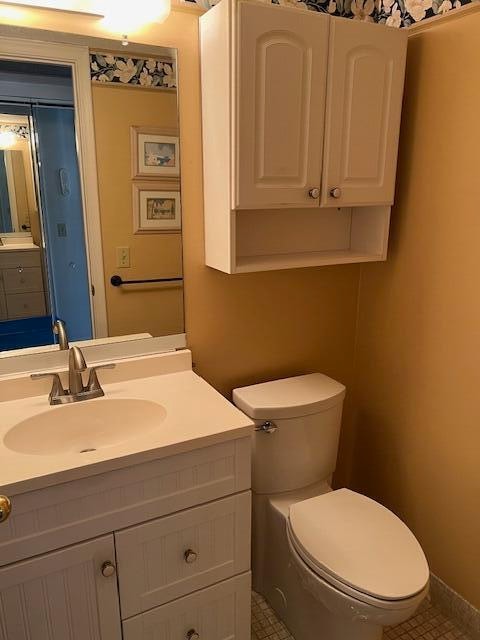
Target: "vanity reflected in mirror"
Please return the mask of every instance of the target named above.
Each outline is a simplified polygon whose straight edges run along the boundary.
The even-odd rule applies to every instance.
[[[46,42],[37,47],[38,55],[33,56],[25,39],[5,38],[0,46],[0,358],[31,348],[59,349],[54,323],[63,322],[69,342],[127,340],[141,336],[176,336],[184,333],[180,144],[177,97],[177,65],[175,49],[130,44],[127,51],[119,42],[72,36],[71,44]]]

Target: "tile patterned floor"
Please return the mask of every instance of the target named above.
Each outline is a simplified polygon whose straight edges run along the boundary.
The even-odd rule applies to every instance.
[[[384,635],[384,640],[470,640],[455,624],[444,616],[427,601],[426,601],[412,619],[401,625],[387,629]],[[278,620],[274,612],[260,594],[252,593],[252,640],[294,640],[283,623]]]

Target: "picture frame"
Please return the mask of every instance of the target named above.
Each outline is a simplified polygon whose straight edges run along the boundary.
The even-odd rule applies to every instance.
[[[181,201],[180,186],[178,182],[133,182],[133,226],[134,234],[173,233],[181,233],[182,222],[181,217]]]
[[[132,179],[139,179],[180,178],[180,149],[178,129],[172,128],[140,127],[131,127],[132,151]]]

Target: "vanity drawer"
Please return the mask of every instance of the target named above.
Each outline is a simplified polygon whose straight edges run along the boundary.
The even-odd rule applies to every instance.
[[[16,319],[41,316],[46,315],[45,298],[43,292],[32,292],[34,293],[11,294],[6,294],[7,310],[9,319]]]
[[[33,249],[35,250],[13,251],[0,251],[0,269],[14,269],[32,267],[41,267],[41,254],[39,249]]]
[[[186,640],[195,633],[203,640],[250,640],[251,608],[251,574],[247,573],[216,585],[129,619],[123,622],[123,640]]]
[[[127,618],[249,570],[250,566],[250,543],[251,493],[247,492],[115,533],[122,618]]]
[[[250,436],[159,459],[159,452],[151,452],[151,461],[18,495],[4,487],[0,492],[9,496],[12,502],[12,512],[8,520],[0,525],[0,566],[89,538],[124,528],[233,494],[249,490],[251,485]]]
[[[43,281],[42,272],[39,267],[27,267],[29,268],[8,269],[3,271],[3,279],[5,292],[12,294],[34,292],[43,292]]]

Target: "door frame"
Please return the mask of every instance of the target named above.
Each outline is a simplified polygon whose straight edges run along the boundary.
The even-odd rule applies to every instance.
[[[74,99],[76,142],[80,176],[90,295],[92,326],[94,338],[108,337],[107,316],[101,228],[93,114],[89,51],[88,46],[47,41],[31,40],[26,37],[6,37],[2,35],[0,39],[0,58],[19,61],[61,65],[71,67]],[[91,293],[94,286],[95,294]]]

